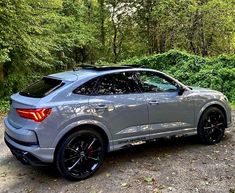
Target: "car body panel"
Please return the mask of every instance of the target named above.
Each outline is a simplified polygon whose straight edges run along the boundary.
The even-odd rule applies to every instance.
[[[148,122],[148,111],[146,103],[143,94],[127,94],[125,95],[118,95],[96,96],[90,96],[89,103],[92,109],[94,115],[94,119],[104,123],[106,125],[107,125],[113,135],[113,139],[119,139],[125,137],[129,137],[133,136],[138,135],[148,134],[150,132],[143,128],[141,129],[132,130],[132,132],[126,132],[131,129],[129,128],[147,124]]]
[[[18,149],[23,151],[28,152],[40,160],[45,163],[52,163],[54,159],[54,156],[55,148],[43,148],[39,146],[35,145],[36,146],[28,146],[22,145],[18,143],[17,143],[11,139],[5,134],[4,136],[5,140],[5,141]]]
[[[84,118],[85,117],[81,117],[75,120],[74,120],[67,124],[59,131],[54,140],[51,146],[54,147],[56,147],[61,139],[70,131],[83,126],[86,125],[90,125],[98,127],[102,129],[106,134],[111,144],[112,140],[112,133],[111,135],[110,131],[104,124],[93,119],[93,116],[91,116],[89,120],[88,117]],[[109,148],[111,147],[112,146],[108,147]]]
[[[19,129],[11,125],[11,124],[7,119],[6,117],[4,120],[5,129],[5,133],[10,137],[16,139],[21,142],[37,144],[38,143],[37,138],[35,131],[26,129]]]
[[[149,121],[150,133],[161,132],[186,128],[189,128],[194,127],[194,103],[193,101],[189,101],[187,95],[187,90],[183,95],[179,96],[177,92],[152,93],[149,93],[145,94],[148,105],[149,113]],[[151,103],[152,101],[156,101],[156,103]]]

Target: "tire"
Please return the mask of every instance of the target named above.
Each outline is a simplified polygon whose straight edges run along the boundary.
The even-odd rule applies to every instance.
[[[93,175],[99,168],[102,164],[104,159],[105,147],[104,142],[100,134],[96,131],[92,129],[88,128],[84,128],[80,130],[73,133],[67,137],[64,141],[58,148],[56,155],[56,159],[55,161],[57,169],[63,177],[67,178],[66,179],[78,181],[79,180],[83,180]]]
[[[225,120],[226,120],[224,113],[219,109],[216,107],[208,107],[202,115],[199,122],[198,127],[198,135],[201,140],[204,144],[212,145],[220,142],[224,135],[226,124]]]

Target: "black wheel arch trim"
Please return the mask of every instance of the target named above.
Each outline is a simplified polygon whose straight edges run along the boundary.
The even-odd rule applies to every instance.
[[[203,109],[200,113],[199,118],[197,120],[197,129],[201,119],[202,118],[205,111],[210,108],[215,107],[221,110],[225,118],[225,125],[226,129],[228,127],[227,120],[227,113],[224,107],[220,104],[216,103],[213,103],[209,105],[204,108],[201,109]]]
[[[80,125],[75,127],[71,129],[61,137],[57,144],[55,148],[53,159],[53,162],[55,162],[55,158],[58,151],[59,146],[63,143],[66,138],[77,131],[78,131],[85,128],[90,128],[94,130],[99,133],[104,141],[105,148],[105,152],[108,152],[110,148],[109,139],[105,131],[100,127],[96,125],[90,124],[82,124]]]

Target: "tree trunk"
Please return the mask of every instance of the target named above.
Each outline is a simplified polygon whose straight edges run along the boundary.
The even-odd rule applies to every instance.
[[[105,29],[104,25],[105,17],[105,13],[104,0],[99,0],[100,17],[100,34],[101,42],[104,49],[105,46]]]
[[[208,55],[207,46],[207,44],[204,30],[203,15],[201,18],[201,41],[202,43],[201,44],[202,48],[201,46],[202,51],[202,55],[203,57]]]
[[[117,5],[115,0],[112,5],[113,9],[111,20],[112,20],[112,26],[114,31],[113,38],[113,61],[115,64],[118,60],[118,52],[119,54],[118,49],[118,28],[117,24],[118,25],[115,21],[114,17],[116,13],[115,14],[115,9]]]
[[[117,49],[117,34],[118,32],[116,27],[115,24],[113,25],[114,29],[113,44],[113,46],[114,60],[113,59],[114,63],[116,63],[118,59],[118,56],[117,52],[118,54]]]
[[[92,4],[91,0],[85,0],[85,4],[88,10],[87,12],[88,16],[88,22],[91,22],[92,20]]]
[[[147,12],[146,23],[148,43],[148,53],[151,54],[153,53],[153,45],[152,47],[153,40],[151,36],[151,24],[152,12],[151,14],[152,10],[152,0],[147,0],[147,6],[146,4]]]
[[[195,35],[198,28],[199,28],[198,23],[199,25],[199,16],[198,9],[193,17],[192,25],[193,26],[189,27],[188,34],[186,35],[188,35],[190,50],[193,51],[194,54],[198,54],[198,52],[196,46],[194,42]]]
[[[4,65],[2,64],[0,64],[0,81],[3,81],[4,79]]]

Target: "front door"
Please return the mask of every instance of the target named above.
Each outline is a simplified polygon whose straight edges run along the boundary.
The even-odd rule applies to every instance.
[[[179,95],[179,86],[174,80],[163,74],[151,71],[141,71],[137,73],[142,86],[143,91],[146,101],[148,107],[149,117],[149,125],[150,135],[159,134],[159,133],[168,132],[174,131],[186,128],[192,128],[194,125],[194,104],[187,99],[187,93],[183,93],[182,95]]]

